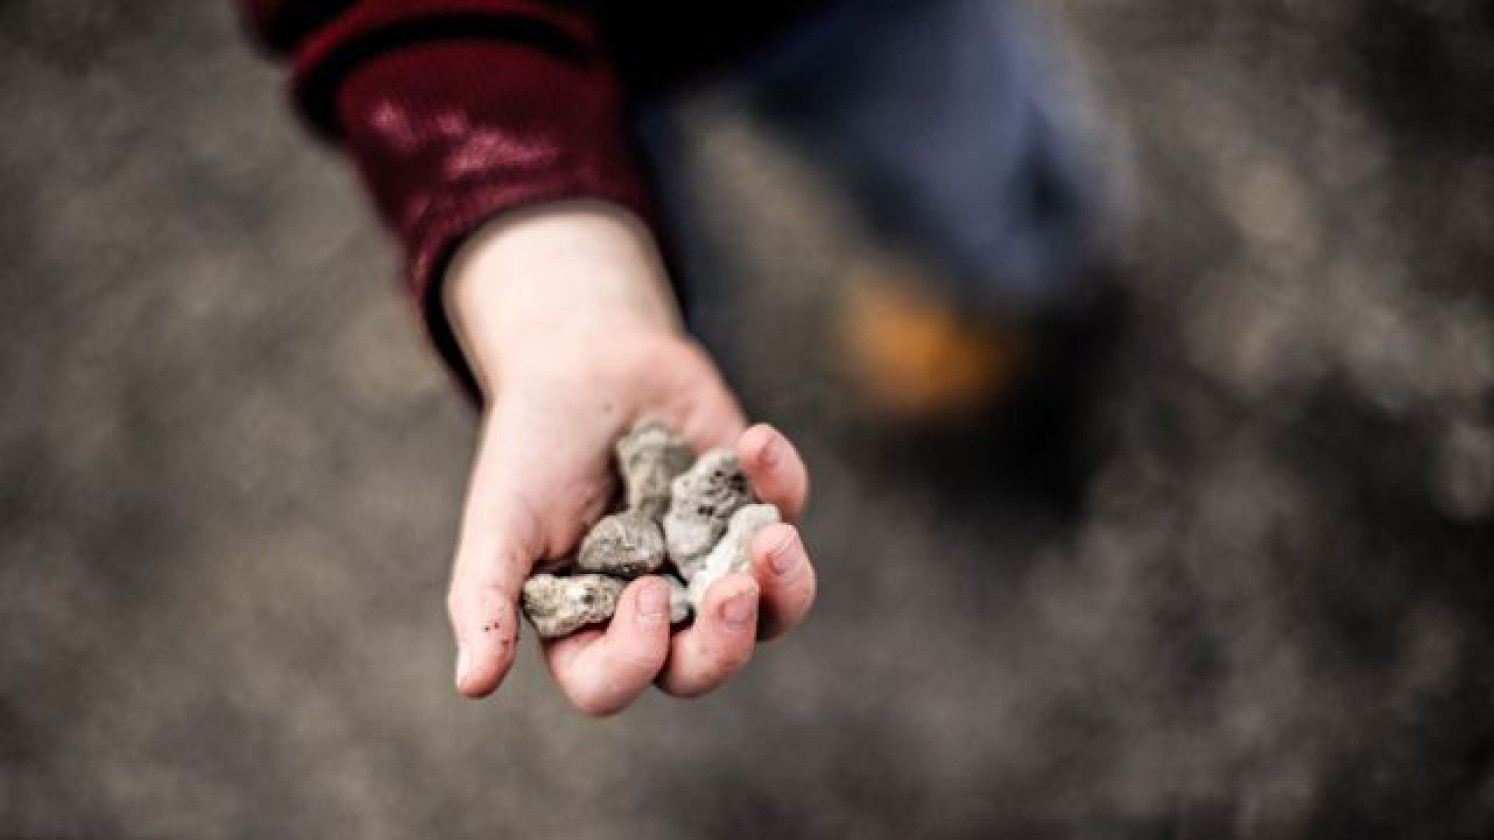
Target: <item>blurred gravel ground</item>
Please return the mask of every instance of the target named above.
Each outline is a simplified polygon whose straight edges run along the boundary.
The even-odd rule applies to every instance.
[[[833,365],[831,322],[847,266],[877,253],[814,170],[718,102],[694,109],[689,154],[723,295],[699,314],[750,405],[804,441],[819,491],[808,526],[826,581],[817,617],[790,642],[772,647],[731,689],[688,705],[652,696],[622,718],[592,723],[567,711],[529,651],[500,697],[473,705],[454,696],[441,595],[474,423],[429,356],[394,281],[395,257],[340,162],[308,141],[284,109],[275,71],[245,48],[223,3],[0,0],[0,290],[6,315],[0,444],[0,838],[436,837],[1482,837],[1494,833],[1494,572],[1494,286],[1494,16],[1481,2],[1386,0],[1060,0],[1044,7],[1090,75],[1120,173],[1113,331],[1011,429],[949,440],[895,434],[867,422]]]

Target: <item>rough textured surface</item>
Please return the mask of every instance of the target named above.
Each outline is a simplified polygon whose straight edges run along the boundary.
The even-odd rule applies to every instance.
[[[603,575],[587,574],[564,577],[543,574],[530,577],[523,586],[523,609],[541,638],[556,638],[565,636],[585,626],[605,621],[612,616],[625,585],[623,581]]]
[[[725,530],[728,520],[737,509],[751,500],[746,476],[741,472],[735,453],[724,449],[716,449],[703,454],[689,469],[674,480],[670,505],[662,523],[669,557],[682,572],[693,569],[699,558],[709,551]]]
[[[528,642],[499,693],[475,703],[451,691],[452,643],[442,604],[477,424],[426,350],[395,277],[396,259],[346,169],[302,132],[285,106],[281,74],[244,46],[225,2],[0,1],[0,295],[7,321],[0,340],[0,832],[6,839],[233,840],[282,837],[807,840],[1208,838],[1487,838],[1494,835],[1491,692],[1494,633],[1489,402],[1494,311],[1494,99],[1486,0],[1053,0],[1042,7],[1069,12],[1134,161],[1136,226],[1115,277],[1130,299],[1117,339],[1079,381],[1093,398],[1054,412],[949,438],[891,433],[855,418],[856,392],[837,376],[833,324],[847,262],[874,250],[825,221],[835,204],[803,189],[813,170],[790,163],[739,116],[691,115],[694,221],[717,237],[691,297],[749,412],[786,430],[815,471],[804,531],[823,585],[809,622],[760,651],[726,690],[689,703],[652,695],[603,725],[571,711]],[[1076,428],[1100,433],[1080,471],[1063,454]]]
[[[672,481],[689,467],[695,459],[695,454],[682,438],[663,424],[652,421],[641,421],[617,443],[615,449],[618,467],[623,479],[628,507],[656,520],[661,519],[668,509]]]
[[[659,524],[641,511],[631,510],[603,517],[588,533],[578,551],[577,565],[584,571],[631,579],[658,569],[666,560],[664,537]]]
[[[698,612],[711,585],[731,572],[750,572],[749,544],[753,536],[767,525],[782,521],[779,510],[771,504],[749,504],[739,509],[732,515],[721,539],[697,564],[693,564],[688,572],[683,567],[681,571],[689,585],[689,598],[694,609]]]

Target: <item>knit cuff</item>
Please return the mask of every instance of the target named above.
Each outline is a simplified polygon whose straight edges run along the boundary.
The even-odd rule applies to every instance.
[[[559,54],[529,43],[467,39],[412,44],[365,60],[345,75],[335,95],[339,131],[386,221],[404,244],[408,260],[410,289],[428,327],[431,340],[465,391],[476,399],[480,391],[445,316],[440,287],[446,265],[465,237],[492,217],[508,209],[540,202],[582,198],[610,200],[648,219],[647,198],[631,144],[624,131],[621,96],[610,68],[595,54]]]

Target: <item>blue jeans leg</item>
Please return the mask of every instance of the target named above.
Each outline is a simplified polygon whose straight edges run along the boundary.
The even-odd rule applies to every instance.
[[[1085,170],[1072,102],[1065,102],[1039,28],[1008,0],[837,0],[785,34],[742,68],[739,78],[758,113],[842,178],[880,234],[900,243],[938,268],[948,293],[963,303],[1040,311],[1067,306],[1086,292],[1086,266],[1094,257],[1099,199]]]

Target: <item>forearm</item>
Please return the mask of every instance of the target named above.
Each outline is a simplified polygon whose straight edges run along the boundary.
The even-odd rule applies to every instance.
[[[483,392],[490,395],[505,366],[536,354],[606,353],[608,346],[631,334],[679,332],[680,318],[658,249],[648,228],[630,211],[605,202],[584,200],[540,205],[511,211],[495,218],[468,239],[449,266],[444,282],[443,307]]]
[[[371,197],[406,251],[409,286],[437,348],[466,388],[479,389],[446,316],[441,285],[454,251],[493,217],[511,220],[523,208],[587,198],[628,209],[636,218],[647,214],[645,190],[624,123],[622,91],[604,53],[588,3],[535,0],[239,0],[259,38],[292,58],[297,105],[310,121],[338,140],[359,169]]]

